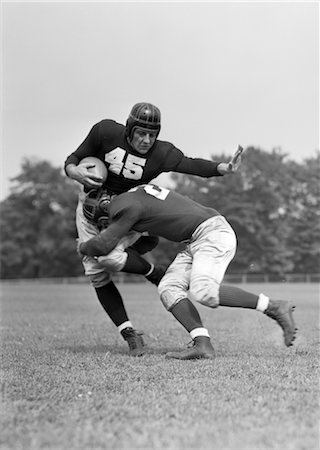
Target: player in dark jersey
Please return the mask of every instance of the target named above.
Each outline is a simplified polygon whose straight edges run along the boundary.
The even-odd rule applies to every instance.
[[[82,210],[85,194],[91,190],[105,189],[111,195],[123,193],[136,186],[149,182],[162,173],[171,171],[205,177],[219,176],[235,173],[241,162],[241,147],[228,163],[211,161],[199,158],[189,158],[171,143],[158,140],[161,124],[161,114],[157,107],[149,103],[139,103],[133,106],[125,126],[112,120],[104,120],[94,125],[88,135],[76,151],[69,155],[65,162],[65,171],[68,176],[82,184],[85,190],[79,195],[76,222],[79,240],[83,242],[100,232],[96,224],[90,223],[84,215]],[[137,240],[138,235],[132,234],[120,243],[103,266],[91,257],[83,257],[83,263],[84,269],[96,291],[99,301],[111,319],[128,342],[131,349],[130,354],[139,355],[143,353],[143,340],[134,330],[126,312],[121,295],[112,281],[110,273],[126,268],[130,273],[134,264],[127,261],[129,252],[124,250]],[[108,169],[108,179],[102,184],[102,179],[89,172],[90,163],[78,165],[80,161],[87,156],[94,156],[104,161]],[[140,268],[139,273],[146,275],[149,280],[157,284],[161,273],[161,267],[154,267],[141,258],[134,263]],[[151,249],[155,244],[157,240],[143,237],[136,243],[136,249],[142,253]]]
[[[175,242],[187,242],[187,247],[177,255],[160,282],[158,289],[163,304],[185,328],[190,334],[194,344],[192,348],[179,352],[168,353],[166,357],[180,359],[213,358],[214,352],[208,331],[203,325],[199,314],[191,300],[196,301],[206,306],[214,308],[219,305],[224,306],[257,309],[278,322],[283,330],[285,345],[291,346],[295,338],[296,330],[292,315],[293,307],[288,301],[272,300],[263,294],[257,295],[234,286],[221,284],[226,270],[236,252],[236,237],[232,228],[225,218],[212,208],[205,207],[187,197],[161,187],[151,184],[137,187],[114,198],[108,206],[109,224],[100,234],[79,245],[79,253],[93,257],[101,257],[111,252],[122,238],[133,231],[141,233],[145,232],[162,237]]]

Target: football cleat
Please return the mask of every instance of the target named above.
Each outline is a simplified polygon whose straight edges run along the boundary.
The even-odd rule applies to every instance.
[[[295,325],[292,314],[296,306],[291,305],[289,301],[274,300],[270,300],[268,307],[265,312],[266,315],[276,321],[283,330],[284,338],[285,345],[289,347],[293,345],[293,341],[295,340],[297,331],[298,330]]]
[[[127,341],[129,348],[129,355],[132,356],[137,357],[142,356],[145,352],[145,348],[144,350],[145,345],[142,337],[143,333],[143,332],[135,330],[130,327],[128,327],[121,331],[121,333],[122,337]]]
[[[191,360],[196,359],[215,359],[215,352],[209,338],[203,336],[199,336],[194,339],[192,347],[186,349],[179,352],[170,352],[165,355],[166,360],[167,359]]]

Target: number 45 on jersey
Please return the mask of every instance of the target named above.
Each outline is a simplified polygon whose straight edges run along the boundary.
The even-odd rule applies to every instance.
[[[138,180],[142,178],[143,172],[143,168],[146,163],[146,159],[144,158],[129,154],[124,150],[120,148],[116,148],[110,152],[105,154],[105,161],[110,164],[108,170],[118,175],[122,174],[125,178],[129,179]]]

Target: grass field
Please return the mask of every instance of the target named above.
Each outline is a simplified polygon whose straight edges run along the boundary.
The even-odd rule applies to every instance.
[[[200,306],[199,310],[210,332],[216,351],[216,359],[212,361],[185,361],[165,360],[165,352],[185,347],[190,339],[184,330],[163,307],[153,286],[148,284],[121,284],[120,288],[135,327],[144,330],[149,353],[139,359],[127,356],[127,346],[96,300],[93,289],[87,285],[6,284],[1,285],[2,300],[1,351],[2,355],[1,425],[0,448],[17,450],[58,449],[175,449],[246,450],[252,449],[319,450],[319,287],[314,284],[272,284],[239,286],[257,293],[263,292],[274,297],[293,300],[297,307],[294,314],[299,331],[295,346],[287,349],[283,343],[281,330],[275,322],[255,311],[220,307],[214,310]]]

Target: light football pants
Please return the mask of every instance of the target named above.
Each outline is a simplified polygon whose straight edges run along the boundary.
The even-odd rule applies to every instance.
[[[181,300],[187,297],[192,300],[213,308],[219,306],[219,289],[227,268],[235,255],[237,242],[235,233],[230,225],[223,216],[214,216],[198,226],[194,232],[190,241],[185,250],[179,252],[159,284],[158,289],[161,300],[166,308],[170,310]]]

